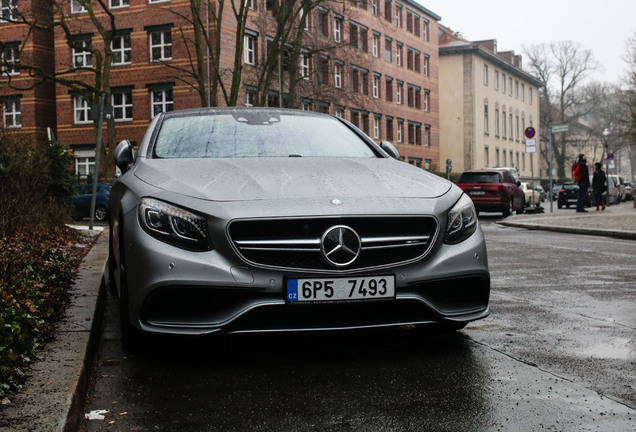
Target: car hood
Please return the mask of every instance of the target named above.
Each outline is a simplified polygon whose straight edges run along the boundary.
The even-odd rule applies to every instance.
[[[206,200],[219,201],[268,200],[326,197],[398,197],[436,198],[446,193],[452,184],[442,178],[405,163],[386,158],[293,158],[180,159],[142,159],[134,170],[135,176],[144,182],[164,190]]]

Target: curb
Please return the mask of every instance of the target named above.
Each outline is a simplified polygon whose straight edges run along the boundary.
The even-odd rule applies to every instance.
[[[105,302],[103,294],[105,290],[104,274],[108,253],[108,235],[106,231],[99,234],[96,241],[80,265],[75,282],[69,289],[71,300],[59,324],[54,340],[48,342],[43,350],[38,353],[38,359],[31,365],[28,379],[21,392],[12,398],[12,404],[2,408],[2,424],[9,426],[1,427],[3,431],[10,432],[38,431],[65,432],[77,431],[83,416],[83,409],[90,379],[91,370],[98,346]]]
[[[535,223],[512,222],[503,220],[496,223],[503,225],[513,227],[523,228],[531,230],[542,230],[578,234],[602,236],[612,237],[621,239],[636,240],[636,232],[623,230],[611,230],[605,229],[585,228],[566,226],[540,224]]]

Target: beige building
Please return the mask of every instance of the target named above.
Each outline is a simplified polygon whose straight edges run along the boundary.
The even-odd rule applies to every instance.
[[[539,92],[540,81],[521,69],[521,56],[510,51],[498,53],[496,40],[470,42],[454,34],[451,30],[440,25],[439,71],[440,105],[440,161],[451,159],[453,173],[459,173],[465,170],[498,167],[517,167],[521,180],[539,182],[539,127],[540,123]],[[528,151],[524,131],[529,127],[535,128],[536,152]]]

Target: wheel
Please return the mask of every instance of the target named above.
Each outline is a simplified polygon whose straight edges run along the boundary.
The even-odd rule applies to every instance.
[[[559,203],[558,204],[558,208],[561,209],[563,208],[563,204]]]
[[[119,277],[119,290],[120,332],[122,344],[125,349],[130,350],[136,347],[141,340],[141,334],[130,322],[130,313],[128,289],[127,276],[124,246],[125,244],[123,237],[123,225],[120,223],[119,247],[120,257],[118,277]]]
[[[503,217],[507,217],[511,215],[514,210],[513,207],[513,200],[514,199],[510,198],[508,206],[502,211],[503,215]]]
[[[108,216],[108,210],[105,206],[101,205],[98,205],[95,209],[95,215],[94,213],[95,220],[100,221],[100,222],[106,220]]]

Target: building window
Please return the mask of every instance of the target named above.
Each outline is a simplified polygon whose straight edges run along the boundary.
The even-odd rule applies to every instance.
[[[378,57],[379,43],[379,35],[374,34],[372,40],[372,53],[373,57]]]
[[[484,64],[483,73],[483,84],[486,86],[488,86],[488,65],[486,64]]]
[[[337,62],[334,66],[334,84],[336,88],[342,88],[342,64],[338,63]]]
[[[334,113],[336,117],[340,118],[344,118],[344,108],[340,106],[336,106],[334,110]]]
[[[515,98],[518,99],[519,99],[519,81],[517,80],[515,80]]]
[[[368,73],[366,70],[356,67],[351,67],[351,90],[354,92],[359,93],[364,95],[368,95]]]
[[[113,118],[117,121],[129,121],[133,120],[132,90],[113,90],[112,97],[113,114]]]
[[[490,166],[489,161],[489,146],[485,146],[484,149],[484,165],[487,169]]]
[[[386,38],[385,41],[385,59],[387,62],[391,62],[392,60],[392,39],[388,38]]]
[[[250,65],[255,65],[255,61],[256,55],[255,56],[256,48],[256,37],[249,34],[244,34],[244,63]]]
[[[413,48],[407,47],[407,69],[412,70],[418,72],[420,72],[420,51],[416,50]]]
[[[247,88],[246,91],[246,99],[245,106],[247,107],[253,107],[256,99],[256,91],[252,88]]]
[[[392,0],[385,0],[384,15],[386,21],[391,22],[392,20]]]
[[[116,8],[128,7],[129,5],[129,0],[110,0],[110,7],[111,9]]]
[[[521,85],[521,100],[524,101],[525,101],[525,85],[523,82]]]
[[[21,120],[21,105],[20,96],[4,96],[3,99],[3,112],[4,128],[21,128],[22,125]]]
[[[396,4],[395,23],[395,25],[399,28],[401,27],[402,23],[402,9],[401,5]]]
[[[18,0],[0,0],[0,21],[11,21],[16,19],[17,6]]]
[[[515,137],[518,142],[520,139],[520,124],[519,117],[520,116],[516,115],[515,122]]]
[[[379,98],[379,91],[380,81],[380,77],[376,75],[374,75],[373,78],[373,93],[372,93],[374,98]]]
[[[78,0],[71,0],[71,12],[74,13],[79,13],[86,12],[87,10],[82,3]]]
[[[425,147],[430,147],[431,145],[431,126],[429,125],[425,125],[425,129],[424,142]]]
[[[424,93],[424,110],[425,112],[429,112],[430,110],[430,93],[427,89]]]
[[[392,83],[393,83],[392,79],[388,79],[387,77],[386,82],[386,92],[385,90],[386,101],[391,102],[393,101],[393,88]]]
[[[77,95],[78,96],[74,96],[74,116],[75,124],[83,124],[90,123],[90,108],[87,101],[81,96]]]
[[[303,79],[308,80],[310,76],[310,55],[307,53],[303,53],[301,56],[301,67],[302,75]]]
[[[380,137],[380,117],[376,116],[374,116],[373,121],[373,135],[374,139],[379,139]]]
[[[19,45],[15,44],[10,45],[6,43],[1,53],[0,58],[1,64],[0,69],[2,75],[9,76],[15,76],[20,74],[19,64],[20,60]]]
[[[131,63],[131,39],[130,34],[121,35],[115,36],[111,42],[111,47],[113,56],[112,59],[112,65],[126,65]]]
[[[494,77],[494,88],[495,90],[499,90],[499,71],[497,70],[495,70]]]
[[[423,21],[422,30],[422,35],[424,40],[427,41],[429,40],[429,22],[427,21]]]
[[[495,157],[496,155],[495,162],[496,162],[495,167],[497,167],[501,166],[500,163],[500,149],[498,148],[496,148]]]
[[[339,43],[341,40],[342,19],[338,17],[334,19],[334,41]]]
[[[513,92],[513,87],[512,82],[513,84],[512,77],[509,77],[508,82],[508,83],[509,96],[512,96]]]
[[[328,27],[329,19],[329,15],[327,10],[319,9],[318,12],[318,29],[320,36],[327,37],[328,37],[329,33],[329,25]]]
[[[316,69],[317,81],[321,84],[327,84],[329,77],[329,62],[328,57],[323,56],[319,56],[316,60],[317,64],[316,65]]]
[[[72,42],[73,46],[72,50],[73,60],[74,67],[79,68],[85,68],[93,66],[92,61],[92,52],[90,51],[92,47],[92,38],[80,38],[82,39],[77,39]]]
[[[514,113],[510,112],[509,117],[509,140],[513,141],[513,114]]]
[[[499,109],[497,108],[495,108],[495,135],[498,137],[500,133],[500,126],[499,113]]]
[[[354,49],[356,49],[362,52],[368,52],[368,29],[353,22],[350,22],[349,28],[350,34],[350,46]]]
[[[502,87],[501,89],[503,94],[507,93],[506,92],[506,75],[502,73]]]
[[[401,60],[402,56],[402,53],[403,45],[399,43],[396,43],[396,65],[401,66],[402,64]]]
[[[484,132],[485,134],[489,134],[489,108],[488,104],[485,104],[484,107]]]
[[[163,29],[165,30],[156,31],[149,33],[150,49],[150,61],[153,62],[167,61],[172,59],[172,52],[171,29]]]
[[[95,174],[95,156],[87,156],[79,155],[78,156],[76,152],[75,165],[75,172],[77,176],[81,179],[87,179]],[[94,154],[94,152],[91,153]]]
[[[424,76],[430,76],[430,58],[428,55],[424,55],[423,66],[423,72]]]
[[[248,9],[255,10],[256,10],[255,4],[255,0],[245,0],[245,5]]]
[[[386,123],[386,135],[385,133],[386,140],[391,141],[393,141],[393,119],[391,118],[387,118]]]
[[[403,84],[399,82],[397,83],[396,96],[396,103],[398,104],[402,104],[402,98]]]
[[[151,108],[153,117],[160,113],[173,111],[174,102],[173,97],[173,89],[171,88],[155,89],[151,91]]]
[[[397,124],[397,141],[398,143],[402,143],[403,131],[403,127],[404,121],[400,119],[398,119]]]
[[[532,105],[533,103],[533,88],[531,87],[529,87],[529,104]]]
[[[502,136],[505,140],[507,136],[507,127],[506,114],[506,110],[504,109],[502,113]]]

